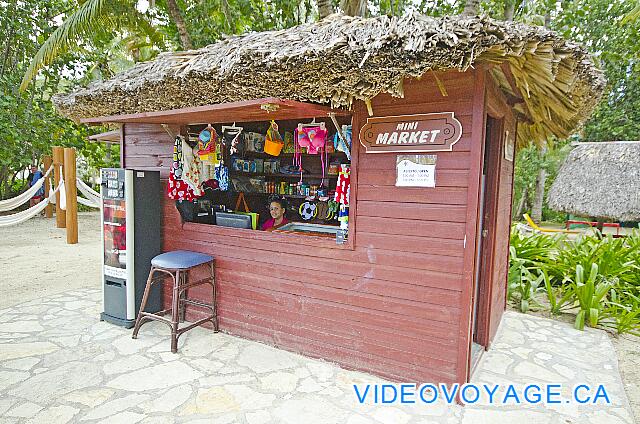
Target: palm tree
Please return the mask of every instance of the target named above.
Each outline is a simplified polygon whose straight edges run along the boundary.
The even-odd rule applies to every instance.
[[[30,64],[23,77],[20,88],[23,92],[35,77],[41,68],[50,64],[59,56],[78,44],[85,37],[125,30],[126,32],[148,38],[152,44],[162,49],[166,49],[165,36],[150,23],[148,16],[139,12],[136,8],[136,0],[80,0],[80,5],[51,35],[42,45]]]

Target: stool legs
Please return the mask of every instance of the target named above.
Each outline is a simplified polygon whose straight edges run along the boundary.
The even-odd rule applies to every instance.
[[[147,280],[140,308],[140,310],[136,319],[133,333],[132,338],[136,340],[141,324],[142,326],[144,316],[142,312],[144,311],[148,299],[149,293],[153,284],[153,276],[156,268],[152,266]]]
[[[172,297],[172,307],[171,314],[172,312],[171,337],[171,351],[176,354],[177,351],[178,326],[179,312],[180,300],[180,296],[179,287],[181,282],[182,274],[178,269],[174,281]]]
[[[216,301],[215,272],[214,262],[209,262],[211,276],[194,282],[189,282],[189,274],[190,268],[184,269],[165,269],[152,266],[147,281],[140,308],[135,324],[132,338],[136,339],[140,328],[147,320],[157,320],[168,324],[171,330],[171,351],[177,354],[177,342],[181,334],[208,321],[212,321],[214,328],[214,332],[218,332],[218,325]],[[146,304],[153,284],[159,281],[153,279],[155,272],[164,273],[170,275],[173,283],[172,288],[172,293],[171,308],[160,311],[156,313],[145,312]],[[180,321],[184,321],[186,308],[186,304],[208,309],[211,311],[211,315],[190,324],[180,329],[179,325]],[[188,298],[187,291],[190,288],[201,284],[210,284],[212,288],[212,304]],[[171,311],[171,318],[170,320],[162,316]]]
[[[213,262],[211,262],[210,265],[211,278],[212,294],[213,316],[212,320],[214,328],[214,332],[218,332],[219,328],[217,314],[216,288],[215,285],[215,268]]]
[[[186,314],[186,303],[185,301],[188,297],[188,288],[180,291],[179,315],[180,322],[184,322]],[[188,270],[182,273],[182,280],[179,284],[180,287],[188,285],[189,276],[189,272]]]

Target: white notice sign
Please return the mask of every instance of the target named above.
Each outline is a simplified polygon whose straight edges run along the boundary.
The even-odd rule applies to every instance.
[[[396,163],[397,167],[397,173],[396,186],[401,187],[435,187],[436,155],[398,155]]]

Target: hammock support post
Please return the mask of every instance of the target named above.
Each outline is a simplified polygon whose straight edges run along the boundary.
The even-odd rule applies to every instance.
[[[64,161],[64,151],[63,147],[56,146],[52,147],[54,171],[54,187],[58,187],[58,185],[62,177],[61,172],[61,167],[63,167]],[[59,191],[56,195],[56,204],[55,208],[56,222],[56,228],[66,228],[66,215],[65,210],[61,209],[60,204],[60,194]]]
[[[76,172],[76,153],[74,148],[64,148],[64,175],[66,194],[66,226],[67,244],[78,244],[78,231],[77,208],[77,195]]]
[[[44,184],[45,192],[45,199],[48,199],[50,192],[50,183],[51,175],[46,175]],[[45,155],[43,158],[44,169],[47,170],[51,167],[52,163],[52,157],[49,155]],[[53,208],[50,203],[45,209],[45,218],[53,218]]]

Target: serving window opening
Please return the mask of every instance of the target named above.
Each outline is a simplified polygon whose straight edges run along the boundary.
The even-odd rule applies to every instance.
[[[348,239],[352,136],[351,117],[332,117],[325,116],[311,119],[189,125],[176,139],[167,195],[175,201],[183,221],[237,229],[312,236],[335,240],[340,244]]]

